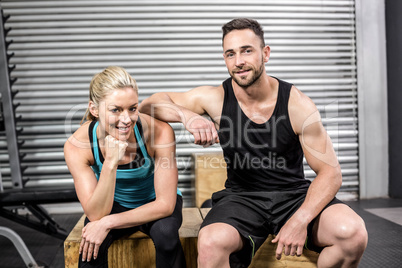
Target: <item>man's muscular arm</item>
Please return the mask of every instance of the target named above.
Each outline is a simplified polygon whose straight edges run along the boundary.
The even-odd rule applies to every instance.
[[[317,175],[310,186],[305,200],[302,205],[281,229],[277,236],[273,241],[274,243],[278,242],[276,254],[277,258],[280,258],[283,250],[286,255],[301,255],[307,234],[307,226],[335,196],[341,186],[342,180],[340,166],[335,153],[331,140],[321,122],[321,118],[319,112],[313,102],[305,95],[293,87],[291,93],[291,97],[289,103],[289,114],[293,129],[299,137],[307,163]]]
[[[202,87],[195,88],[187,92],[175,93],[177,92],[162,92],[154,94],[150,97],[142,102],[140,106],[140,112],[145,113],[158,119],[167,122],[179,122],[183,123],[186,129],[193,135],[195,139],[194,143],[205,146],[209,146],[218,141],[218,136],[215,128],[214,123],[203,117],[200,115],[209,114],[212,118],[216,108],[210,105],[220,100],[217,98],[218,92],[215,87],[204,86]]]

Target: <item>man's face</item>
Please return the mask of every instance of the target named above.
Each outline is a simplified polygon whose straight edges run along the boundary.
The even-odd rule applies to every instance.
[[[229,73],[235,82],[241,87],[246,88],[254,84],[260,77],[265,70],[265,66],[264,63],[268,61],[269,55],[269,46],[262,48],[260,38],[251,30],[245,29],[243,30],[234,30],[230,32],[225,36],[223,42],[224,58]]]

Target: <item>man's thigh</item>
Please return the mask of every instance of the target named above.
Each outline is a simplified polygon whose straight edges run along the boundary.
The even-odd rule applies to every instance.
[[[255,201],[247,197],[236,195],[227,195],[214,204],[202,223],[201,228],[216,223],[225,223],[235,228],[239,232],[241,236],[247,239],[250,236],[262,236],[264,240],[269,233],[269,227],[267,224],[266,218],[262,211],[256,206]]]
[[[247,267],[256,251],[263,243],[270,232],[269,225],[254,201],[239,195],[230,195],[221,199],[213,205],[212,209],[208,213],[201,226],[200,235],[208,234],[208,236],[221,235],[225,233],[224,230],[230,231],[229,233],[234,234],[225,241],[232,241],[230,246],[239,250],[239,244],[242,249],[232,254],[230,262],[232,267]],[[232,233],[233,230],[237,233]],[[224,237],[220,240],[223,241]]]

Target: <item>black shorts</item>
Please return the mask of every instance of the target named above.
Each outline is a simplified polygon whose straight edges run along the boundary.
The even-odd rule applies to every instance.
[[[236,228],[242,237],[243,241],[247,241],[239,252],[231,254],[230,259],[231,267],[248,267],[256,251],[264,242],[267,238],[269,234],[277,234],[286,222],[297,210],[303,203],[307,193],[307,189],[293,191],[271,192],[234,192],[226,189],[212,194],[212,208],[201,225],[201,228],[213,223],[226,223]],[[319,252],[323,249],[315,246],[312,241],[312,227],[316,218],[309,224],[306,245],[308,249]],[[339,199],[334,198],[324,209],[333,204],[342,203]]]

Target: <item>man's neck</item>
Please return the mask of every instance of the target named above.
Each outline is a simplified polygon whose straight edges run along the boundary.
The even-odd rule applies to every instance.
[[[240,86],[232,79],[232,84],[235,94],[239,101],[246,103],[250,103],[263,102],[269,99],[276,94],[277,84],[277,80],[268,76],[265,72],[254,84],[246,88]]]

